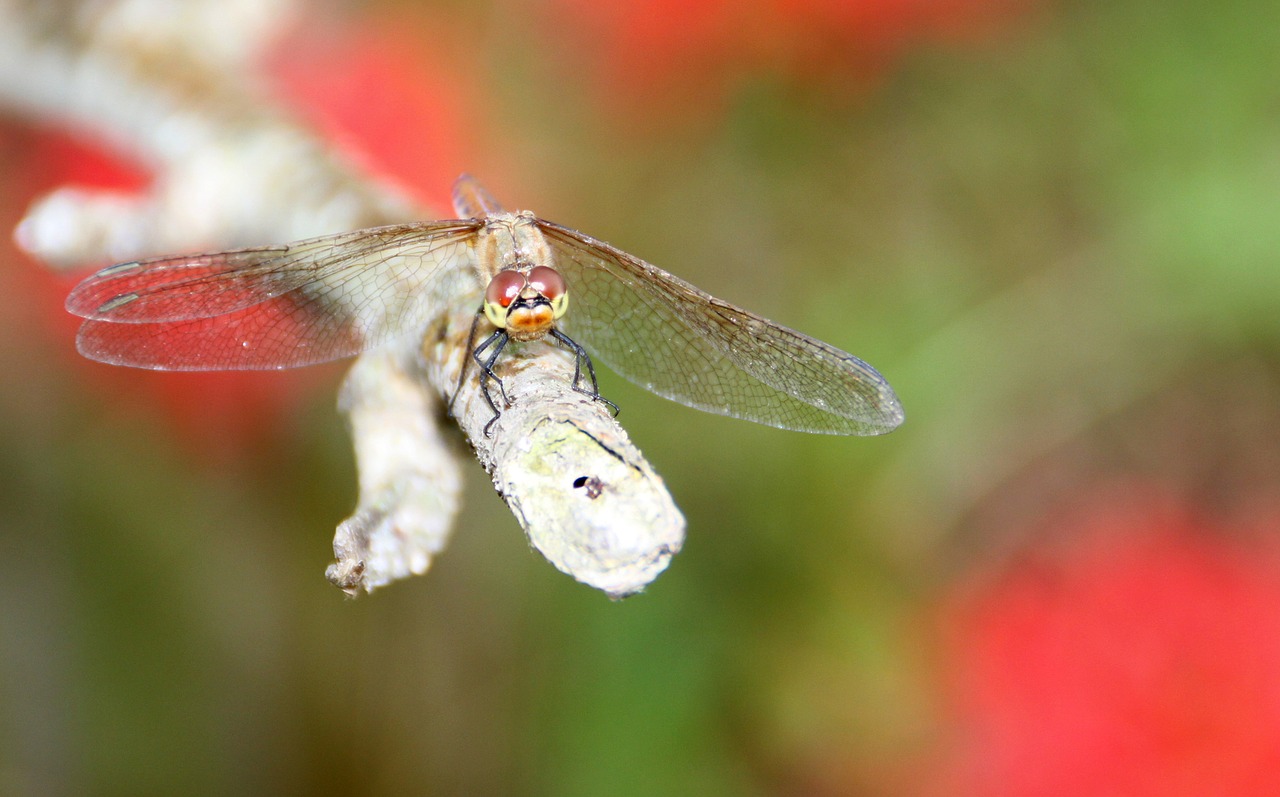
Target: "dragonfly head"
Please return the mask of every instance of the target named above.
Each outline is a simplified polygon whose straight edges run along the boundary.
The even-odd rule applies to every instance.
[[[486,290],[483,308],[486,316],[496,327],[506,330],[511,337],[518,341],[534,340],[544,335],[567,310],[568,294],[564,280],[556,270],[546,266],[534,266],[526,271],[514,268],[501,271],[491,280]]]

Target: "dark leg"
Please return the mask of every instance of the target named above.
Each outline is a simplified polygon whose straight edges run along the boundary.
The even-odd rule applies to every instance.
[[[502,381],[493,370],[493,366],[501,352],[510,340],[509,336],[506,331],[500,329],[495,332],[473,350],[472,356],[480,367],[481,372],[480,379],[482,394],[494,414],[485,426],[484,431],[485,437],[489,436],[492,425],[500,417],[501,413],[490,392],[488,384],[489,380],[496,382],[502,395],[504,406],[511,403],[507,396]],[[494,347],[485,360],[480,359],[482,352],[490,346]]]
[[[550,331],[551,336],[575,354],[575,372],[572,385],[573,390],[577,391],[605,404],[611,408],[615,417],[620,411],[619,407],[608,399],[600,395],[598,388],[598,384],[592,360],[584,348],[557,329],[553,328]],[[582,364],[585,362],[591,385],[589,390],[581,386]]]

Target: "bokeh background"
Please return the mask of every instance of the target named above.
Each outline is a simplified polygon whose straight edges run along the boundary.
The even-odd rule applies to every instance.
[[[629,432],[666,479],[690,524],[686,548],[646,594],[618,603],[570,580],[533,553],[477,466],[450,547],[427,574],[350,602],[323,579],[333,526],[355,505],[355,469],[334,402],[342,364],[288,374],[180,375],[117,370],[78,359],[62,301],[71,284],[0,239],[0,542],[7,590],[0,616],[0,794],[1019,795],[1266,795],[1280,793],[1280,6],[1271,0],[749,0],[507,1],[306,5],[263,67],[282,104],[444,213],[449,182],[463,169],[479,175],[502,200],[610,241],[719,295],[864,356],[892,381],[907,408],[907,425],[884,439],[839,439],[791,434],[690,411],[604,376]],[[149,175],[81,134],[0,115],[0,228],[12,229],[35,198],[64,183],[143,191]]]

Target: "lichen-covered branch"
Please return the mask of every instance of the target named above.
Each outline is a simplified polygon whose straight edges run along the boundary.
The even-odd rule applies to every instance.
[[[36,203],[15,233],[22,247],[55,266],[68,268],[170,252],[289,241],[330,232],[443,215],[414,205],[397,191],[365,174],[275,106],[253,67],[294,5],[280,0],[107,0],[95,3],[0,0],[0,103],[8,110],[105,140],[148,165],[156,175],[152,191],[140,197],[62,189]],[[459,486],[457,450],[439,425],[449,404],[473,450],[536,547],[561,570],[616,597],[640,590],[664,569],[683,539],[684,522],[660,481],[601,404],[571,389],[572,362],[545,343],[527,344],[503,360],[502,372],[511,403],[487,438],[482,431],[493,414],[480,396],[477,375],[459,373],[468,358],[470,319],[480,299],[476,296],[442,299],[441,316],[422,340],[410,340],[360,356],[343,389],[342,407],[350,419],[360,475],[359,505],[338,530],[329,579],[352,594],[425,570],[445,542],[457,510]]]

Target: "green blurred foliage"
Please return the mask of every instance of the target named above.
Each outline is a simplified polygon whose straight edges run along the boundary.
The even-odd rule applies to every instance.
[[[935,604],[960,574],[996,557],[1060,498],[1114,473],[1160,477],[1210,455],[1241,474],[1233,496],[1274,492],[1276,473],[1231,464],[1249,459],[1248,443],[1147,458],[1185,430],[1144,426],[1149,436],[1111,447],[1117,421],[1177,395],[1212,409],[1194,421],[1211,430],[1231,419],[1219,398],[1265,408],[1275,380],[1280,288],[1279,4],[1262,0],[1219,3],[1128,1],[1044,4],[978,41],[919,47],[870,86],[809,85],[762,72],[728,88],[722,114],[674,113],[633,126],[636,109],[603,104],[514,8],[451,11],[493,93],[473,168],[504,200],[608,240],[717,294],[866,357],[897,387],[909,419],[898,433],[872,441],[806,437],[697,414],[604,376],[604,392],[625,408],[621,420],[670,485],[690,524],[688,545],[648,593],[616,605],[556,572],[531,551],[477,467],[452,544],[427,575],[351,602],[323,582],[331,530],[354,503],[354,473],[331,392],[310,393],[284,428],[239,459],[208,461],[167,435],[164,421],[108,409],[69,351],[71,337],[25,315],[0,353],[8,383],[0,403],[0,523],[11,598],[0,620],[0,792],[16,794],[478,793],[571,795],[904,793],[939,726],[931,628]],[[7,252],[4,287],[28,291],[35,265]],[[9,224],[31,198],[9,187],[3,199]],[[1051,487],[1019,493],[1030,473],[1048,473]],[[23,152],[7,148],[5,171],[20,168]],[[1055,471],[1065,449],[1086,463]],[[58,312],[51,293],[36,312]]]

